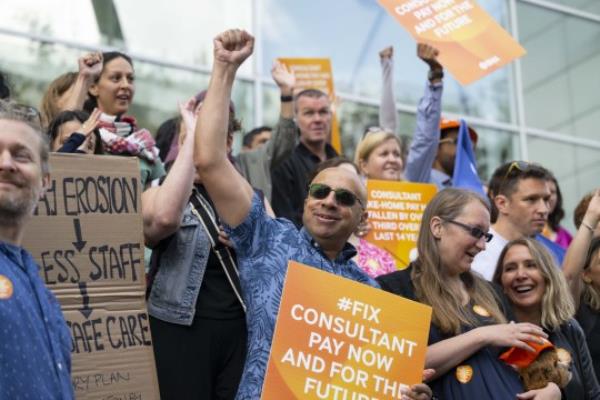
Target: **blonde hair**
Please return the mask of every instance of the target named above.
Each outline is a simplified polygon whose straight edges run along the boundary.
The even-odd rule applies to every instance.
[[[58,104],[59,99],[70,89],[77,79],[78,74],[74,72],[67,72],[54,79],[49,85],[42,99],[40,106],[41,121],[44,128],[47,128],[52,120],[62,111]]]
[[[396,140],[401,150],[402,148],[402,144],[398,137],[393,133],[382,130],[381,131],[369,132],[366,135],[358,144],[355,152],[354,163],[360,168],[361,161],[366,162],[373,151],[379,146],[383,143],[390,139]]]
[[[573,299],[567,283],[563,275],[556,265],[552,256],[544,246],[533,238],[522,238],[508,242],[500,254],[493,278],[493,282],[501,285],[501,279],[503,271],[503,266],[506,255],[512,247],[520,245],[527,247],[533,260],[539,269],[544,279],[545,285],[545,290],[542,298],[541,307],[541,324],[543,328],[550,330],[554,330],[559,328],[563,324],[572,318],[575,312],[575,308]]]
[[[424,212],[417,243],[419,258],[414,264],[411,274],[417,300],[433,307],[432,321],[443,333],[457,335],[462,333],[462,325],[475,327],[481,324],[473,314],[467,311],[461,301],[462,297],[451,291],[445,281],[439,248],[439,241],[432,233],[429,222],[435,217],[445,220],[453,220],[460,216],[466,206],[472,202],[478,202],[489,211],[489,207],[483,199],[473,192],[459,189],[449,188],[441,191],[431,200]],[[490,284],[478,275],[468,271],[459,275],[474,303],[486,309],[495,323],[505,323],[506,319],[498,306],[499,300]]]

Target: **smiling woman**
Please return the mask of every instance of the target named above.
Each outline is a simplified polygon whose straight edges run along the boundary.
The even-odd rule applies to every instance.
[[[505,316],[506,309],[489,283],[478,274],[471,272],[470,267],[475,255],[484,249],[490,224],[489,205],[475,193],[463,190],[448,188],[438,193],[428,205],[424,213],[418,240],[418,258],[407,269],[378,277],[378,281],[384,290],[430,305],[433,309],[426,363],[426,368],[436,369],[435,381],[430,382],[436,396],[446,399],[466,399],[479,398],[503,400],[516,397],[523,389],[516,372],[499,361],[497,347],[516,346],[529,350],[526,340],[536,340],[538,335],[544,336],[542,329],[530,323],[507,324]],[[540,389],[555,399],[560,399],[560,392],[557,386]],[[528,396],[536,395],[528,391]]]
[[[142,188],[147,188],[150,182],[165,175],[165,169],[159,157],[159,152],[151,135],[148,130],[138,128],[134,117],[124,115],[129,109],[135,93],[135,76],[132,59],[125,54],[118,52],[104,52],[102,56],[102,71],[90,87],[88,93],[89,97],[84,106],[85,110],[92,114],[94,108],[98,108],[103,113],[100,117],[99,132],[106,153],[120,155],[137,156],[140,160]]]
[[[562,348],[570,354],[573,361],[571,381],[564,387],[562,398],[568,400],[574,399],[581,400],[600,399],[600,388],[593,370],[592,362],[582,329],[573,318],[575,307],[566,280],[543,245],[533,239],[525,238],[512,241],[507,244],[500,255],[493,280],[501,286],[509,301],[517,321],[530,323],[543,327],[548,334],[548,339],[558,348]]]

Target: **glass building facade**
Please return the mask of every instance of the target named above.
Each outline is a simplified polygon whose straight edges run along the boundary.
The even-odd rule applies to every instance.
[[[47,84],[62,73],[77,70],[77,58],[90,50],[120,49],[131,55],[135,63],[137,85],[133,113],[142,125],[154,131],[162,121],[175,115],[177,103],[206,87],[212,59],[212,38],[224,29],[236,27],[248,30],[257,37],[255,53],[241,68],[233,97],[245,130],[276,123],[279,107],[279,94],[270,77],[271,62],[278,57],[329,57],[332,63],[336,90],[342,101],[339,110],[344,153],[350,157],[365,127],[377,125],[381,80],[378,51],[389,45],[394,45],[395,92],[400,123],[399,132],[409,141],[414,127],[416,106],[426,82],[427,67],[417,58],[414,40],[373,0],[320,1],[316,0],[172,0],[168,2],[143,2],[139,0],[0,0],[0,70],[8,76],[14,97],[24,103],[39,104]],[[527,55],[508,66],[464,88],[447,74],[443,100],[444,117],[464,117],[480,134],[477,153],[481,177],[486,179],[501,162],[512,159],[525,159],[543,164],[554,172],[561,186],[567,213],[564,225],[572,229],[571,212],[582,196],[600,185],[600,135],[595,131],[600,123],[600,2],[596,0],[482,0],[478,2],[526,48]]]

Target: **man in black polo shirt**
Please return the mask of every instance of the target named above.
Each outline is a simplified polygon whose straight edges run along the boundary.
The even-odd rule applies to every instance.
[[[296,95],[294,108],[295,120],[300,132],[300,141],[290,158],[283,163],[272,172],[272,205],[276,215],[290,220],[299,227],[302,225],[303,202],[307,195],[308,183],[308,176],[319,162],[338,156],[336,152],[328,142],[330,134],[332,114],[329,99],[324,92],[314,89],[306,89]]]

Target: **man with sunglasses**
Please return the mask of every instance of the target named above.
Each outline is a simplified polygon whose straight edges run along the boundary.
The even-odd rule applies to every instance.
[[[487,244],[486,249],[477,255],[472,264],[472,269],[482,275],[487,279],[491,280],[501,251],[509,241],[525,237],[538,237],[544,227],[549,213],[550,186],[549,188],[550,173],[543,167],[539,165],[522,161],[507,162],[495,170],[490,181],[488,195],[492,206],[491,221],[493,226],[489,229],[494,238]]]
[[[352,260],[355,250],[346,240],[365,218],[366,189],[356,173],[340,167],[325,169],[316,176],[308,187],[309,196],[304,199],[303,228],[299,230],[289,220],[269,218],[261,202],[250,186],[227,160],[225,150],[225,135],[227,108],[236,71],[241,64],[252,52],[254,38],[244,31],[230,30],[215,38],[214,61],[208,92],[196,126],[195,162],[202,180],[233,242],[238,258],[243,297],[247,306],[248,356],[236,399],[259,399],[265,374],[288,261],[293,260],[360,282],[377,287],[376,283],[360,270]]]
[[[70,360],[71,338],[59,305],[39,276],[39,268],[29,253],[20,246],[26,223],[35,207],[42,192],[49,182],[48,165],[48,145],[41,131],[39,113],[31,107],[0,100],[0,328],[0,399],[73,399],[73,392],[70,376]]]

